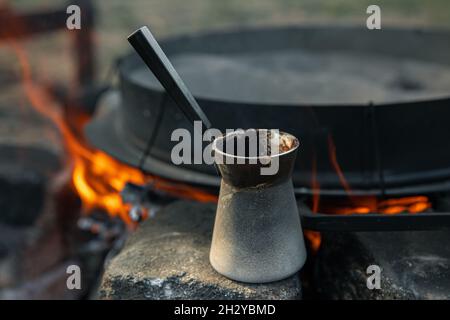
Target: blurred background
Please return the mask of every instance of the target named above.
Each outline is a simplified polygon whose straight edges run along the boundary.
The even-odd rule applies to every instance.
[[[269,0],[227,1],[193,0],[188,1],[178,0],[135,0],[123,2],[119,0],[93,1],[97,9],[96,24],[96,36],[98,71],[98,78],[105,77],[111,65],[118,56],[129,50],[128,43],[124,40],[131,31],[142,25],[148,25],[158,38],[186,33],[252,26],[274,26],[311,23],[318,24],[351,24],[364,25],[367,18],[366,9],[371,4],[378,4],[382,10],[382,22],[384,26],[433,27],[450,27],[450,2],[443,0],[422,1],[418,0],[388,0],[380,1],[360,0],[285,0],[273,1]],[[50,36],[37,37],[26,43],[33,48],[33,61],[52,61],[51,65],[40,65],[48,71],[52,73],[52,66],[58,65],[58,72],[54,72],[54,76],[64,76],[61,71],[69,72],[71,62],[66,60],[70,54],[66,44],[67,40],[63,33]],[[43,10],[68,5],[66,0],[16,0],[12,1],[2,0],[0,5],[23,11],[32,10]],[[5,50],[2,50],[1,63],[2,68],[13,63],[15,59]],[[33,63],[33,67],[41,63]]]
[[[272,1],[268,0],[226,1],[190,0],[135,0],[129,1],[113,0],[103,1],[94,0],[88,1],[96,7],[94,32],[95,54],[95,71],[92,76],[97,82],[111,82],[111,76],[116,60],[130,50],[126,37],[133,30],[142,25],[149,25],[157,38],[161,38],[188,33],[254,26],[277,26],[303,24],[342,25],[365,25],[367,17],[366,8],[374,1],[364,0],[324,0],[320,1],[308,0],[286,0]],[[33,74],[48,81],[69,85],[76,82],[76,68],[71,38],[65,31],[38,34],[21,39],[21,45],[28,54],[28,60]],[[443,0],[385,0],[376,2],[382,9],[382,26],[404,26],[414,28],[450,28],[450,2]],[[14,113],[19,110],[11,105],[19,105],[26,109],[27,103],[21,91],[20,81],[9,81],[17,78],[20,74],[17,56],[4,41],[0,46],[0,83],[4,89],[0,91],[0,112]],[[0,0],[0,11],[12,10],[17,13],[40,12],[65,9],[70,2],[63,0]],[[10,139],[11,135],[1,134],[0,139]],[[21,113],[21,119],[26,122],[27,117],[26,113]],[[0,129],[4,130],[6,125],[12,125],[1,122]]]
[[[371,3],[380,6],[382,27],[404,27],[408,29],[450,29],[450,2],[446,0],[251,0],[90,0],[77,1],[93,10],[89,16],[82,10],[81,31],[68,31],[65,26],[67,6],[76,1],[56,0],[0,0],[0,298],[78,298],[94,297],[105,259],[136,225],[129,215],[130,209],[122,203],[119,194],[128,181],[143,185],[149,177],[134,168],[127,167],[98,150],[92,150],[85,142],[81,130],[93,111],[90,107],[105,87],[116,83],[116,62],[131,50],[126,38],[134,29],[147,24],[158,40],[176,35],[263,26],[320,25],[324,26],[353,25],[365,28],[367,16],[366,9]],[[87,273],[85,290],[81,292],[67,292],[65,285],[65,267],[70,263],[82,264]],[[179,196],[206,202],[214,202],[217,196],[191,189],[187,190],[178,188],[174,191]],[[316,251],[320,245],[320,235],[309,233],[309,239]],[[420,198],[420,212],[430,209],[429,198]],[[39,27],[23,28],[27,17]],[[338,164],[333,170],[340,171]]]

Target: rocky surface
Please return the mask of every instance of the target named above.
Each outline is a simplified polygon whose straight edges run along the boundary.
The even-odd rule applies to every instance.
[[[80,264],[67,241],[70,234],[65,225],[76,226],[76,215],[79,210],[78,198],[74,200],[75,205],[67,200],[59,201],[60,197],[70,198],[75,197],[71,190],[62,187],[69,176],[62,176],[65,157],[64,148],[55,126],[38,113],[30,106],[27,98],[18,85],[3,83],[5,89],[0,94],[0,270],[0,299],[78,299],[84,292],[67,290],[66,281],[67,277],[66,268],[68,264]]]
[[[55,174],[61,165],[62,159],[47,149],[30,146],[0,145],[0,213],[0,223],[4,223],[12,225],[25,226],[32,225],[41,212],[44,204],[46,190],[48,186],[51,176]]]
[[[323,240],[316,265],[315,281],[320,294],[323,297],[334,299],[450,299],[450,248],[447,244],[450,240],[450,233],[446,231],[405,231],[401,232],[383,232],[331,233],[323,234]],[[368,290],[366,283],[367,279],[370,275],[365,272],[370,265],[378,265],[381,269],[381,289]]]
[[[21,226],[27,226],[32,225],[42,210],[46,190],[50,181],[50,178],[57,174],[65,159],[64,148],[55,126],[36,111],[30,104],[24,92],[19,84],[14,85],[6,83],[1,83],[7,90],[0,91],[0,216],[0,223]]]
[[[140,227],[130,238],[120,253],[107,266],[99,293],[99,297],[105,299],[292,299],[299,298],[301,294],[301,289],[299,278],[295,276],[285,280],[268,284],[247,284],[235,282],[220,275],[212,268],[209,262],[209,255],[210,243],[215,213],[215,205],[180,201],[170,205],[158,213],[157,217],[146,221]]]

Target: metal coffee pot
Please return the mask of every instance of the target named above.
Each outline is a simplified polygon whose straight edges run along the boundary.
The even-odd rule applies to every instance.
[[[242,139],[246,134],[242,130],[214,139],[213,148],[216,165],[222,176],[221,186],[210,254],[210,262],[218,272],[234,280],[253,283],[260,283],[280,280],[296,273],[305,264],[306,252],[291,178],[299,142],[293,135],[282,133],[276,136],[289,142],[289,149],[282,152],[278,150],[262,155],[257,154],[256,158],[249,155],[240,156],[239,152],[229,152],[225,147],[230,139]],[[206,128],[211,128],[211,123],[175,70],[148,28],[143,26],[128,37],[130,43],[163,86],[169,95],[190,121],[200,120]],[[276,172],[265,172],[273,164],[277,164]]]
[[[269,164],[263,164],[259,161],[251,163],[251,157],[240,157],[224,152],[227,139],[236,139],[240,132],[235,132],[216,139],[213,144],[213,150],[216,163],[222,177],[221,185],[210,254],[210,262],[216,271],[233,280],[252,283],[262,283],[280,280],[288,277],[300,270],[306,259],[306,253],[300,220],[291,178],[299,142],[294,136],[286,133],[280,133],[281,137],[290,140],[292,145],[288,151],[282,152],[274,152],[267,158]],[[262,170],[274,162],[278,160],[276,174],[262,174]]]

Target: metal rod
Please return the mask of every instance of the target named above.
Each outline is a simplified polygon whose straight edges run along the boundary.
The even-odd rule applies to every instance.
[[[378,213],[366,214],[362,215],[358,214],[341,215],[333,214],[313,213],[303,207],[299,208],[303,228],[311,230],[320,231],[350,232],[367,231],[375,232],[386,231],[438,230],[445,229],[450,229],[450,213],[442,213],[428,212],[412,214],[404,213],[393,215],[386,215]]]
[[[137,52],[174,101],[190,121],[201,121],[207,129],[211,128],[211,123],[200,107],[191,93],[180,77],[155,39],[148,28],[145,26],[137,30],[128,37],[129,42]]]

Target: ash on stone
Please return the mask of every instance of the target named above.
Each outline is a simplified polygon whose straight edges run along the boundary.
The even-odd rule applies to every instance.
[[[249,284],[236,282],[226,278],[216,272],[209,263],[209,252],[216,207],[216,204],[205,204],[183,201],[178,201],[161,210],[156,218],[145,221],[135,233],[131,236],[122,250],[106,267],[98,297],[105,299],[293,299],[301,297],[301,288],[298,276],[293,276],[288,279],[268,284]]]

